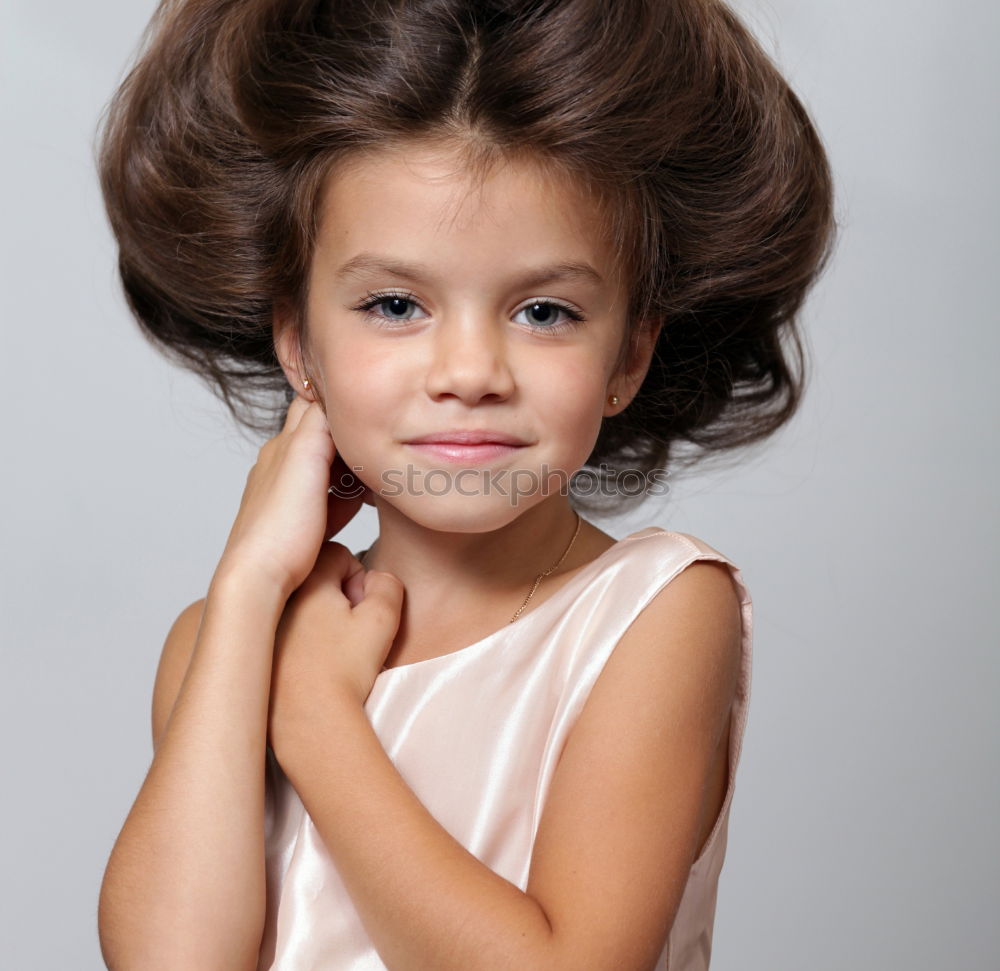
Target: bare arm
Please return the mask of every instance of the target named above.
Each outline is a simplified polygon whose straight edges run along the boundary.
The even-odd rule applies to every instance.
[[[115,844],[104,876],[99,903],[99,933],[103,957],[112,971],[151,970],[162,968],[255,969],[264,918],[265,896],[263,828],[264,764],[267,710],[274,637],[284,601],[271,585],[254,585],[232,571],[220,571],[213,579],[207,599],[187,607],[173,625],[163,650],[153,698],[154,756],[145,780]]]
[[[527,888],[523,891],[488,868],[458,843],[424,807],[385,753],[356,695],[327,693],[311,709],[314,723],[297,728],[275,752],[331,854],[379,955],[389,968],[482,971],[518,968],[575,971],[653,968],[674,919],[707,821],[717,815],[710,784],[715,756],[728,724],[739,673],[742,623],[737,593],[725,565],[692,562],[651,600],[621,639],[586,702],[555,771],[534,848]],[[340,653],[328,643],[316,652],[315,670]],[[344,653],[353,658],[362,648],[347,638]]]
[[[200,971],[256,968],[266,909],[264,830],[265,761],[275,638],[289,597],[310,574],[326,537],[336,534],[361,506],[361,498],[335,499],[327,492],[336,451],[320,405],[297,396],[290,404],[282,431],[263,445],[248,477],[238,513],[206,598],[183,611],[169,633],[158,670],[153,705],[154,754],[152,764],[113,849],[105,873],[99,901],[98,927],[103,957],[112,971],[196,968]]]

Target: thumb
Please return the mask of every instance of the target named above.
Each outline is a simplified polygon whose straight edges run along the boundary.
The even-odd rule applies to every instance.
[[[393,574],[382,571],[370,571],[365,574],[363,583],[364,597],[355,609],[365,615],[374,613],[378,619],[387,622],[391,621],[398,627],[404,594],[403,582]]]
[[[392,573],[386,571],[370,570],[365,572],[364,579],[364,588],[366,592],[371,589],[383,588],[381,589],[393,588],[402,594],[403,586],[402,581]]]

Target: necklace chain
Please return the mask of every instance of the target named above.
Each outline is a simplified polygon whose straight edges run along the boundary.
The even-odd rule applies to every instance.
[[[572,538],[562,555],[557,562],[536,577],[530,591],[525,599],[515,612],[511,619],[508,623],[513,623],[520,615],[530,601],[537,589],[542,579],[550,574],[561,565],[572,548],[579,533],[582,521],[580,515],[576,512],[576,527]],[[363,552],[360,561],[365,567],[365,561],[370,550],[370,548]]]
[[[547,570],[537,576],[531,589],[524,601],[514,614],[509,623],[513,623],[518,617],[527,605],[537,588],[542,579],[554,571],[565,559],[575,542],[579,532],[582,520],[578,512],[576,514],[577,518],[576,527],[574,534],[569,544],[558,561]]]

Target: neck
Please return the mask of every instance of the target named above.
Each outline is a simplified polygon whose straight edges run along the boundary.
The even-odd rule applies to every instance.
[[[480,519],[470,518],[467,530],[455,531],[453,519],[448,532],[417,522],[381,500],[376,499],[379,522],[379,535],[365,559],[366,568],[391,572],[400,578],[408,592],[425,601],[444,602],[446,598],[461,594],[473,597],[524,596],[540,574],[556,575],[576,567],[580,536],[560,563],[577,530],[578,517],[564,496],[556,495],[542,501],[515,518],[491,528]],[[581,534],[585,524],[580,522]]]

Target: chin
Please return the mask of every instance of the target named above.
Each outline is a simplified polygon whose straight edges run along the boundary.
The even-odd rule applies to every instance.
[[[514,521],[536,502],[539,497],[521,496],[517,506],[512,505],[509,497],[455,496],[440,496],[426,495],[388,498],[376,497],[373,504],[377,507],[388,505],[421,527],[434,531],[454,533],[485,533],[501,529]]]

